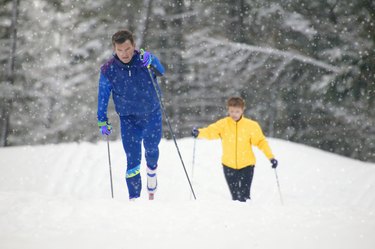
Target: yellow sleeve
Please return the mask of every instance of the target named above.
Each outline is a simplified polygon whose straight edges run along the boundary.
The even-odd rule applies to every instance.
[[[205,128],[201,128],[197,130],[199,130],[199,133],[198,138],[213,139],[217,139],[221,138],[221,134],[223,130],[223,124],[222,126],[223,121],[221,120],[218,121],[212,124]]]
[[[259,148],[265,155],[268,159],[270,159],[274,158],[274,156],[265,136],[264,136],[263,132],[261,128],[257,122],[255,122],[255,130],[253,135],[251,139],[251,143]]]

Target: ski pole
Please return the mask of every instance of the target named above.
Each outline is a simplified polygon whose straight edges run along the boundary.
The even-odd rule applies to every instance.
[[[283,206],[283,203],[284,205],[282,196],[281,192],[280,185],[277,173],[276,168],[274,168],[275,172],[274,170],[275,174],[277,183],[278,189],[279,194],[281,203]]]
[[[107,134],[107,143],[108,153],[109,167],[110,177],[111,191],[112,199],[114,198],[113,189],[112,173],[111,166],[110,151],[109,141],[109,137]]]
[[[190,186],[190,188],[195,200],[196,200],[196,197],[190,179],[186,170],[186,168],[180,152],[178,145],[176,141],[175,135],[173,131],[170,123],[169,118],[167,114],[164,106],[156,83],[150,70],[150,66],[148,66],[147,69],[152,82],[159,101],[159,103],[161,107],[163,112],[168,126],[174,142],[176,148],[182,165],[187,179]]]
[[[193,182],[194,174],[195,158],[196,140],[198,139],[194,138],[193,151],[192,167],[191,176]],[[191,193],[190,195],[190,200],[191,198]]]

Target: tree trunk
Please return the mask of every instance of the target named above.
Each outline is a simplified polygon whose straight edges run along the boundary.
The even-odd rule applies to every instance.
[[[235,1],[229,1],[230,8],[231,22],[231,28],[230,28],[233,33],[233,37],[232,37],[235,42],[243,43],[246,42],[244,36],[245,38],[245,32],[244,28],[245,28],[244,22],[244,18],[246,9],[244,0],[237,0]]]
[[[143,0],[142,11],[139,25],[137,26],[136,35],[136,44],[138,48],[143,48],[144,44],[143,44],[145,40],[148,28],[148,25],[150,17],[152,2],[151,0]]]
[[[5,84],[9,85],[11,87],[14,83],[15,74],[14,70],[15,58],[16,49],[17,35],[17,28],[18,6],[18,0],[13,0],[13,4],[12,13],[10,33],[11,45],[10,53],[9,62],[6,74],[6,80]],[[10,131],[10,117],[12,106],[12,96],[7,96],[4,100],[0,113],[0,122],[1,126],[0,133],[0,147],[4,147],[8,145],[8,138]]]

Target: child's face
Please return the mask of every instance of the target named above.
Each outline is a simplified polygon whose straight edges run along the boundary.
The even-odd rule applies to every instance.
[[[238,121],[241,117],[243,115],[244,109],[240,107],[229,106],[228,109],[228,113],[231,118],[235,121]]]

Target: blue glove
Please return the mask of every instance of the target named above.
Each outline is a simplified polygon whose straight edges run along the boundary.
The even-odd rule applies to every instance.
[[[140,49],[140,53],[141,57],[140,57],[142,61],[142,66],[145,67],[149,68],[152,62],[152,54],[150,52],[146,51],[145,51],[142,49]]]
[[[270,158],[271,165],[272,163],[272,168],[275,168],[273,169],[277,168],[278,164],[278,161],[276,159],[272,158],[271,160]]]
[[[111,134],[112,129],[112,125],[106,121],[102,121],[104,122],[98,122],[98,125],[100,129],[102,135],[107,135],[107,136]]]
[[[195,127],[194,127],[191,132],[191,135],[195,138],[197,138],[199,134],[199,130]]]

